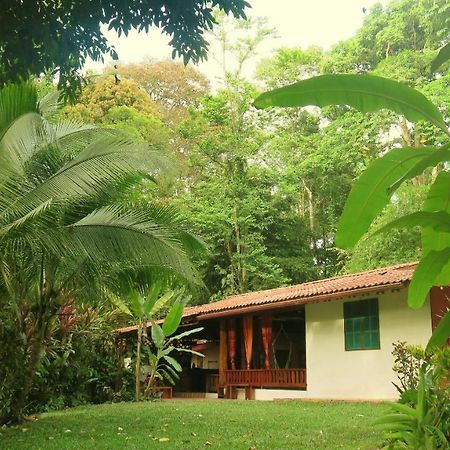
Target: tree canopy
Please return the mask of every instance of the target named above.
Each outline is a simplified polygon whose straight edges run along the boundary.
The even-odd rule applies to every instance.
[[[14,0],[4,0],[2,4],[2,13],[0,17],[0,84],[10,81],[26,80],[33,75],[37,76],[50,71],[59,74],[59,87],[73,93],[81,84],[81,78],[77,71],[82,68],[88,57],[95,61],[102,60],[105,53],[116,59],[118,55],[109,43],[100,25],[107,25],[109,29],[127,35],[131,29],[147,32],[151,26],[159,27],[163,33],[171,37],[170,44],[173,49],[172,57],[181,56],[186,64],[190,60],[197,62],[206,58],[208,44],[204,37],[204,31],[211,29],[215,22],[213,13],[214,7],[238,17],[245,17],[244,8],[251,6],[244,0],[186,0],[182,1],[164,0],[131,0],[123,2],[111,1],[72,0],[61,2],[52,1],[46,2],[35,0],[28,2],[18,2]]]

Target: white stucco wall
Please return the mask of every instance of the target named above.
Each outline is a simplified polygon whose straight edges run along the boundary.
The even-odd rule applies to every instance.
[[[343,311],[343,302],[357,299],[340,300],[306,305],[306,341],[307,391],[268,390],[256,390],[254,399],[295,398],[326,399],[347,399],[388,400],[397,398],[397,393],[392,383],[396,378],[392,370],[393,359],[392,354],[392,343],[402,340],[412,344],[426,345],[431,333],[431,316],[429,298],[422,309],[412,310],[406,306],[406,289],[364,298],[378,297],[379,303],[380,349],[345,351]]]
[[[431,333],[431,316],[429,299],[422,309],[414,310],[406,306],[407,290],[378,294],[379,305],[380,349],[372,350],[345,351],[343,311],[343,300],[306,305],[306,336],[308,397],[315,398],[364,399],[392,399],[397,397],[395,387],[391,384],[396,378],[392,370],[393,359],[392,354],[392,343],[402,340],[412,344],[426,345]]]

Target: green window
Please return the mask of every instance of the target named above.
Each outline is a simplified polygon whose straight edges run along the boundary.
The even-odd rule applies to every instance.
[[[357,301],[344,303],[344,322],[345,344],[345,350],[380,349],[380,343],[379,322],[378,299],[368,299]]]

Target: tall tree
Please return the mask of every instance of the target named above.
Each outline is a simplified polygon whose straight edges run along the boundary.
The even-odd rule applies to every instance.
[[[196,226],[200,234],[206,237],[211,249],[211,257],[202,261],[205,282],[215,296],[243,292],[277,286],[287,281],[274,259],[267,253],[266,236],[268,228],[274,219],[271,209],[271,182],[267,177],[267,171],[258,166],[258,153],[261,143],[261,137],[252,119],[245,117],[255,92],[251,85],[239,82],[239,91],[224,90],[214,96],[205,97],[201,110],[191,112],[191,119],[182,124],[181,130],[185,137],[194,139],[195,145],[190,149],[189,162],[193,169],[188,187],[179,198],[180,203],[185,206],[187,216]]]
[[[15,333],[10,339],[19,337],[24,375],[12,390],[2,412],[2,420],[21,420],[34,376],[53,322],[61,306],[68,300],[97,291],[111,274],[120,270],[147,267],[153,270],[173,273],[192,284],[198,281],[188,256],[189,249],[196,245],[196,240],[182,229],[175,210],[162,204],[130,204],[122,200],[135,181],[145,174],[154,178],[168,165],[165,157],[141,144],[136,144],[119,133],[109,130],[100,130],[67,122],[51,123],[42,115],[52,110],[51,98],[38,102],[34,88],[25,85],[19,86],[12,85],[0,90],[1,121],[0,126],[1,151],[0,178],[0,245],[2,256],[0,271],[1,308],[8,309]]]
[[[334,275],[341,269],[341,256],[334,244],[334,237],[338,219],[342,211],[344,200],[350,189],[355,177],[375,155],[379,144],[379,136],[382,123],[377,116],[367,117],[346,108],[329,108],[321,111],[312,109],[294,110],[285,110],[266,113],[267,128],[271,130],[266,143],[266,161],[270,166],[278,167],[279,179],[278,187],[280,194],[290,200],[286,212],[293,222],[303,223],[301,244],[303,248],[302,257],[303,262],[298,264],[294,283]],[[280,49],[275,56],[262,62],[257,73],[267,86],[278,88],[290,83],[319,74],[324,58],[324,53],[318,48],[303,49]],[[284,256],[288,259],[289,250]]]
[[[372,159],[399,145],[418,147],[424,144],[437,145],[445,141],[445,134],[423,120],[412,124],[396,113],[384,111],[363,115],[346,107],[327,107],[319,111],[312,109],[278,111],[270,124],[274,131],[271,147],[287,167],[291,166],[289,186],[302,185],[293,201],[304,206],[299,209],[301,214],[309,213],[311,234],[311,246],[319,251],[314,257],[315,265],[326,265],[322,249],[324,243],[328,243],[328,269],[337,270],[343,255],[334,248],[334,236],[338,218],[342,212],[343,202],[355,179]],[[354,37],[337,45],[328,53],[321,53],[316,49],[282,49],[274,57],[263,62],[258,73],[268,87],[276,88],[323,73],[336,72],[367,72],[395,78],[421,90],[434,100],[448,117],[448,95],[446,75],[435,77],[430,70],[430,62],[434,53],[433,46],[440,45],[448,33],[448,2],[419,0],[412,2],[395,1],[384,7],[376,5],[367,16],[362,27]],[[369,244],[357,246],[346,267],[353,270],[370,268],[374,264],[401,262],[406,258],[416,259],[418,252],[417,232],[401,235],[398,231],[395,241],[400,247],[387,258],[382,250],[389,247],[388,237],[379,236]],[[417,200],[416,191],[433,180],[442,167],[438,166],[425,172],[411,181],[412,186],[403,192],[400,201],[395,200],[386,214],[386,219],[405,209],[413,207]],[[301,117],[309,114],[316,117],[320,126],[313,131],[294,124],[301,124]],[[320,269],[319,273],[330,274],[329,270]],[[327,230],[320,234],[317,227]],[[374,255],[376,251],[380,252],[379,258]]]
[[[61,112],[62,116],[70,120],[82,123],[99,125],[124,131],[139,141],[143,141],[162,150],[167,150],[169,144],[170,132],[161,119],[158,109],[158,105],[153,101],[145,90],[132,80],[125,79],[119,81],[115,79],[113,75],[101,74],[92,77],[90,81],[85,87],[74,105],[66,106]]]
[[[121,80],[126,79],[132,80],[145,90],[155,104],[164,122],[173,127],[181,121],[186,119],[188,115],[187,110],[192,107],[196,108],[200,106],[199,99],[209,92],[209,81],[200,71],[189,65],[183,65],[182,63],[166,60],[161,61],[154,61],[147,63],[124,65],[117,64],[113,71],[117,73]]]

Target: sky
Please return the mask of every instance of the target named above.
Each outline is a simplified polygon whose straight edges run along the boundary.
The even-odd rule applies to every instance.
[[[300,47],[305,48],[312,45],[320,46],[326,49],[330,48],[333,44],[351,37],[362,24],[364,17],[363,9],[368,9],[376,3],[386,4],[389,0],[251,0],[252,8],[246,12],[249,17],[267,17],[269,26],[276,28],[278,37],[265,43],[259,52],[259,58],[270,56],[276,48],[285,47]],[[156,27],[147,34],[133,31],[126,37],[119,37],[113,32],[105,32],[109,41],[116,47],[121,63],[135,63],[150,59],[170,59],[172,50],[168,44],[169,38],[162,35]],[[212,81],[219,76],[220,69],[214,59],[214,55],[218,48],[211,45],[208,61],[199,64],[198,68]],[[100,71],[104,64],[89,62],[86,68]],[[254,67],[259,62],[257,58],[252,63]],[[105,59],[105,63],[109,63],[111,59]]]

